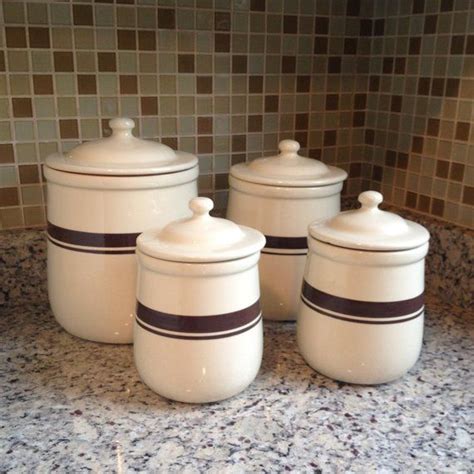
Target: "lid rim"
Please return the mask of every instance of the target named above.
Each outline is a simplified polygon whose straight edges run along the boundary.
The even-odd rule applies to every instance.
[[[340,244],[336,244],[333,242],[316,237],[310,233],[309,236],[313,240],[330,246],[347,250],[353,250],[371,253],[395,253],[402,252],[415,249],[421,247],[425,245],[429,242],[429,237],[423,242],[417,245],[407,247],[391,248],[384,249],[380,248],[366,248],[369,246],[363,247],[347,246]]]

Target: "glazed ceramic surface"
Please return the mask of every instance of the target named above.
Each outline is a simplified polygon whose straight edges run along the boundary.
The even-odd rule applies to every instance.
[[[194,216],[170,224],[160,231],[147,231],[139,237],[137,243],[137,256],[139,264],[134,345],[135,364],[142,379],[152,390],[167,398],[183,402],[203,403],[221,400],[233,396],[245,389],[254,379],[260,367],[263,347],[262,321],[259,301],[258,258],[265,239],[258,231],[240,226],[228,221],[211,217],[208,213],[213,205],[209,198],[194,198],[190,204]]]
[[[189,214],[187,202],[197,194],[197,159],[192,155],[176,152],[161,144],[139,140],[132,135],[133,121],[126,119],[115,119],[110,122],[114,134],[109,138],[81,145],[66,155],[53,155],[47,159],[44,170],[48,185],[48,293],[53,312],[58,322],[71,334],[94,341],[113,343],[131,343],[133,338],[133,323],[135,303],[136,275],[135,249],[137,236],[147,228],[164,226],[172,220]]]
[[[429,234],[422,226],[405,220],[398,216],[378,209],[383,196],[373,191],[368,191],[359,196],[362,207],[355,211],[348,211],[326,221],[321,221],[310,226],[309,251],[305,271],[297,324],[297,338],[300,351],[309,365],[322,374],[341,381],[360,384],[377,384],[395,380],[407,372],[417,361],[422,346],[424,307],[424,259],[427,253]]]
[[[230,175],[230,190],[227,217],[235,222],[258,229],[265,235],[267,244],[263,250],[259,266],[262,297],[262,307],[264,318],[280,320],[295,320],[307,251],[307,227],[313,220],[331,217],[340,211],[340,195],[343,180],[348,176],[343,170],[325,165],[319,161],[298,155],[299,144],[291,140],[284,140],[279,144],[280,152],[278,156],[258,159],[250,163],[239,164],[232,167]]]

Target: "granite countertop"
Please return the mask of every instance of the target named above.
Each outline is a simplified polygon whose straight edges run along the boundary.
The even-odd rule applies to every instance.
[[[162,399],[141,383],[133,364],[131,346],[116,346],[87,342],[69,335],[57,325],[45,300],[4,305],[0,322],[0,380],[2,391],[0,402],[0,472],[105,471],[190,472],[274,472],[286,470],[301,472],[343,472],[472,471],[474,460],[474,380],[472,376],[474,357],[474,317],[465,310],[453,307],[432,297],[427,300],[426,332],[421,359],[408,375],[396,382],[374,387],[355,386],[334,382],[312,371],[303,361],[296,348],[294,323],[266,323],[265,328],[265,350],[263,366],[255,382],[242,394],[224,402],[199,406],[176,403]]]

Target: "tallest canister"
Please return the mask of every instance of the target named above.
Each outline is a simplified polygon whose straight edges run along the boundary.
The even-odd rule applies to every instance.
[[[135,248],[137,236],[147,228],[164,226],[171,221],[189,215],[188,201],[197,195],[198,164],[196,156],[177,151],[157,142],[141,140],[133,136],[134,121],[125,117],[110,120],[112,137],[82,144],[65,154],[54,154],[47,158],[44,171],[47,180],[48,208],[48,290],[51,307],[58,322],[71,334],[94,341],[113,343],[132,343],[136,280]]]

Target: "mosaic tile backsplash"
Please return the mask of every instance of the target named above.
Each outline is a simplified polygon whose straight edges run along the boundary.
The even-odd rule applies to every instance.
[[[1,1],[0,9],[0,229],[40,226],[45,224],[45,187],[40,165],[49,153],[68,150],[83,141],[109,135],[108,120],[118,115],[135,118],[137,136],[162,141],[171,147],[198,154],[200,165],[199,192],[215,197],[217,209],[226,207],[229,168],[232,164],[276,152],[279,139],[294,138],[302,144],[302,153],[342,167],[351,174],[344,191],[349,196],[369,187],[382,190],[388,202],[466,226],[473,226],[474,177],[474,2],[470,0],[333,0],[104,0],[100,1]]]

